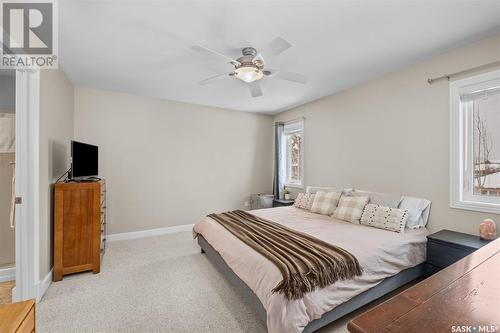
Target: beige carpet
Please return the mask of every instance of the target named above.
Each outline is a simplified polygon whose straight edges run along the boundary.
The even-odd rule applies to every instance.
[[[84,273],[65,277],[63,281],[52,284],[42,300],[37,306],[37,332],[177,332],[226,332],[230,333],[245,332],[266,332],[265,326],[260,320],[251,306],[247,305],[237,291],[216,269],[200,251],[196,243],[192,240],[190,231],[175,234],[110,243],[103,260],[100,274]],[[345,326],[350,317],[346,317],[318,332],[347,332]]]

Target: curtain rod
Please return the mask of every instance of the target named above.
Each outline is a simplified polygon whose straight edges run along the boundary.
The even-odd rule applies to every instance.
[[[437,81],[444,79],[450,80],[452,77],[468,73],[473,71],[477,71],[479,70],[497,66],[500,66],[500,61],[494,61],[496,62],[489,63],[475,67],[460,71],[454,73],[448,74],[433,78],[430,78],[426,81],[430,84],[432,84]]]

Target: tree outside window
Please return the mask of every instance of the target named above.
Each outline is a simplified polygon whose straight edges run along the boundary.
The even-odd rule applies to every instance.
[[[300,184],[301,180],[301,153],[302,141],[301,134],[297,133],[293,133],[295,134],[288,135],[287,139],[288,163],[288,170],[287,174],[288,176],[287,183],[295,183]]]
[[[284,125],[282,140],[282,154],[281,158],[284,177],[285,186],[294,187],[303,187],[304,171],[304,160],[303,162],[304,151],[303,143],[304,137],[304,123],[301,119],[300,121],[289,122]]]
[[[474,134],[473,138],[474,162],[474,195],[500,196],[500,93],[488,96],[479,97],[473,101],[473,130]]]

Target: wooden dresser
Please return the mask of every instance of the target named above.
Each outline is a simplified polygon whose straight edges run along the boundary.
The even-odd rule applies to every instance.
[[[29,301],[20,302],[12,304],[0,305],[0,333],[28,333],[35,332],[35,300],[27,300]]]
[[[499,286],[500,266],[500,238],[482,247],[468,256],[445,268],[389,300],[362,314],[348,323],[348,330],[353,333],[363,333],[402,332],[409,333],[432,332],[500,332],[500,290]]]
[[[100,272],[100,266],[101,256],[105,253],[106,229],[106,193],[105,180],[93,182],[68,182],[55,184],[54,217],[54,267],[53,280],[58,281],[62,280],[63,275],[85,271],[91,271],[95,274]]]

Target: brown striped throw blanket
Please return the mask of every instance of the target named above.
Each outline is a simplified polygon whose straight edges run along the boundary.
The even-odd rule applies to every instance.
[[[350,279],[361,274],[361,268],[356,258],[349,252],[339,247],[330,244],[306,234],[286,227],[282,225],[256,216],[244,211],[236,210],[236,211],[207,215],[246,244],[261,254],[275,264],[281,272],[283,279],[272,291],[284,294],[286,298],[292,300],[302,298],[304,294],[319,288],[323,288],[339,280]]]

